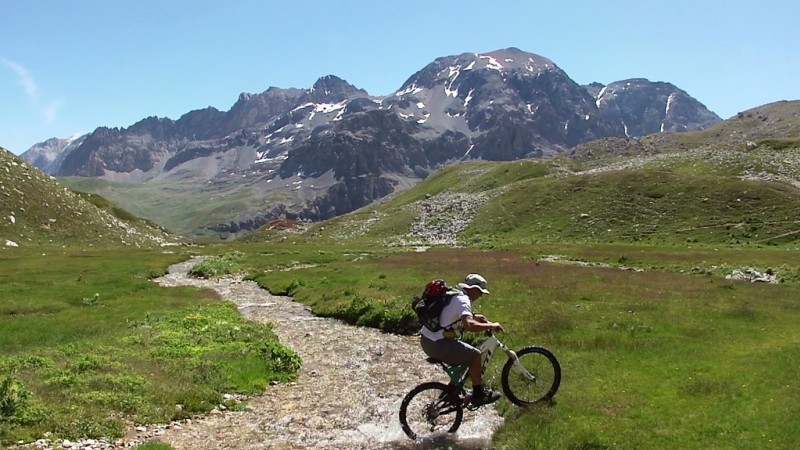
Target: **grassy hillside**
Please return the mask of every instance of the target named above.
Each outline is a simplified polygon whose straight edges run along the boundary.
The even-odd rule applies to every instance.
[[[125,209],[138,216],[148,218],[174,233],[197,239],[219,240],[219,234],[208,229],[208,227],[232,221],[245,211],[269,209],[269,201],[277,198],[255,194],[253,189],[243,189],[234,182],[209,188],[203,180],[176,181],[177,177],[167,180],[153,180],[146,183],[134,183],[110,181],[98,178],[68,177],[60,178],[59,182],[77,191],[96,193],[119,205],[124,205]]]
[[[684,243],[723,244],[762,243],[775,244],[800,242],[800,189],[785,183],[766,181],[751,181],[703,174],[689,175],[669,170],[636,169],[562,178],[550,178],[509,186],[487,203],[461,237],[467,242],[481,244],[576,242],[638,242],[676,244]]]
[[[675,159],[623,170],[580,171],[566,161],[528,161],[501,163],[466,163],[446,169],[401,194],[358,211],[314,226],[294,239],[316,239],[333,242],[345,239],[366,245],[399,246],[429,245],[432,239],[414,232],[421,226],[430,228],[432,235],[445,235],[450,229],[445,224],[461,223],[453,237],[453,244],[497,248],[525,244],[586,243],[636,243],[675,245],[736,246],[759,245],[797,245],[800,241],[800,188],[785,180],[750,177],[742,170],[709,167],[706,159],[685,155]],[[245,239],[250,242],[266,239],[278,232],[266,228]],[[748,154],[728,156],[743,166],[748,166]],[[787,149],[796,160],[800,148]]]
[[[137,218],[97,196],[76,193],[60,184],[55,180],[4,149],[0,149],[0,244],[4,250],[15,246],[38,245],[125,246],[155,246],[177,240],[165,230],[148,221]]]
[[[702,245],[783,245],[800,243],[800,101],[771,104],[749,111],[704,131],[687,133],[665,133],[634,140],[604,139],[577,148],[569,154],[554,159],[500,163],[467,163],[445,169],[411,189],[353,214],[325,224],[325,231],[317,231],[318,236],[341,237],[355,230],[366,239],[380,238],[384,244],[406,240],[415,223],[420,221],[426,207],[451,201],[453,194],[473,195],[475,209],[468,218],[469,225],[459,230],[456,241],[462,244],[489,246],[517,245],[521,243],[614,242],[639,242],[680,245],[691,243]],[[446,207],[437,220],[449,221]]]
[[[602,156],[610,156],[629,157],[692,149],[702,147],[712,147],[725,150],[747,147],[748,142],[757,143],[762,141],[779,140],[796,140],[800,135],[800,101],[782,101],[764,105],[742,112],[705,130],[685,133],[660,133],[638,138],[624,139],[616,138],[600,139],[575,147],[570,153],[581,157],[597,159]]]

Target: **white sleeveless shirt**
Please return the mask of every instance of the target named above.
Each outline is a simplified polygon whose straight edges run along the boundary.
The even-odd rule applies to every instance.
[[[452,297],[448,303],[443,309],[440,315],[440,325],[445,328],[449,328],[460,331],[462,330],[462,325],[461,318],[465,316],[473,316],[471,302],[468,296],[462,292]],[[437,341],[444,338],[444,329],[435,332],[430,330],[423,325],[419,333],[432,341]]]

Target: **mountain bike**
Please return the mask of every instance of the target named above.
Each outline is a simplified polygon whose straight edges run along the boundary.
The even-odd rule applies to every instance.
[[[455,433],[463,421],[464,409],[474,410],[480,407],[470,404],[471,396],[464,387],[468,378],[466,365],[450,365],[440,360],[428,358],[428,362],[440,365],[450,378],[449,384],[433,381],[420,384],[407,393],[400,406],[399,416],[403,431],[412,439],[425,439],[444,433]],[[499,347],[508,358],[501,372],[502,391],[511,403],[523,407],[552,400],[559,387],[561,379],[561,367],[554,354],[549,350],[540,346],[526,346],[515,352],[502,343],[492,332],[487,332],[488,338],[479,346],[482,356],[481,374],[485,374],[495,352]]]

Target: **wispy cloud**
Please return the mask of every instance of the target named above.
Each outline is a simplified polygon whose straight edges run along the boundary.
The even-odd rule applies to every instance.
[[[24,66],[13,61],[4,58],[0,58],[0,62],[12,70],[17,74],[19,84],[22,86],[27,96],[32,99],[36,99],[38,95],[38,87],[30,73]]]
[[[55,121],[58,112],[64,103],[60,100],[56,100],[49,103],[44,109],[44,113],[46,121],[49,124]]]
[[[58,113],[63,105],[63,101],[59,100],[52,100],[43,105],[40,101],[39,87],[28,69],[21,64],[0,56],[0,63],[15,72],[18,82],[23,89],[26,95],[33,103],[34,107],[40,110],[47,124],[53,123],[56,119]]]

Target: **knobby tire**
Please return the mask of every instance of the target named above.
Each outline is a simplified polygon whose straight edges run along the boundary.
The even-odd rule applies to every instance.
[[[535,376],[535,380],[528,379],[510,358],[503,367],[501,378],[503,391],[509,400],[517,406],[526,406],[551,400],[558,390],[561,380],[561,367],[554,354],[545,348],[536,346],[527,346],[516,352],[519,361],[529,373]]]
[[[415,387],[405,396],[401,404],[399,415],[402,428],[406,435],[412,439],[424,439],[440,435],[445,432],[452,433],[456,432],[463,419],[463,407],[460,401],[448,401],[449,386],[439,382],[426,382]]]

